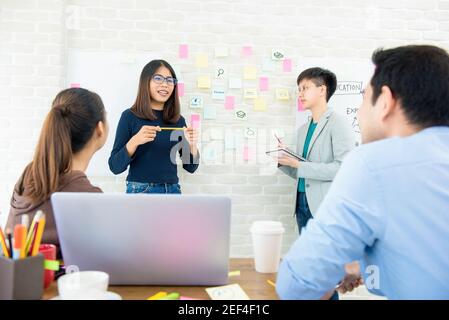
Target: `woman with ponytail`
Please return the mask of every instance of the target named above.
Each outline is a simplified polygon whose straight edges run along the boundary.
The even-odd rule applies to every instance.
[[[45,119],[38,143],[31,163],[27,165],[19,180],[15,186],[11,201],[11,207],[7,224],[11,229],[15,224],[20,222],[23,215],[28,215],[31,221],[38,210],[42,210],[46,215],[46,224],[42,241],[46,243],[59,244],[53,213],[49,197],[55,192],[103,192],[100,188],[92,186],[84,172],[85,172],[94,153],[104,145],[108,134],[108,128],[104,106],[101,99],[97,94],[81,88],[72,88],[61,91],[54,100],[50,111]]]

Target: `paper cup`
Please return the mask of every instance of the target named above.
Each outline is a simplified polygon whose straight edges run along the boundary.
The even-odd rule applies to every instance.
[[[109,276],[107,273],[99,271],[82,271],[64,275],[58,279],[58,289],[61,300],[105,300],[109,281]]]
[[[252,224],[250,231],[252,235],[252,239],[254,252],[255,266],[256,271],[262,273],[275,273],[278,271],[280,260],[283,234],[285,230],[283,227],[281,222],[273,221],[257,221]]]

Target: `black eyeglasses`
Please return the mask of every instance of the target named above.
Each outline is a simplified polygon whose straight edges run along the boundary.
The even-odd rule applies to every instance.
[[[159,74],[154,74],[152,78],[155,83],[157,84],[161,84],[165,81],[166,82],[168,86],[173,86],[177,84],[177,79],[172,77],[165,77]]]

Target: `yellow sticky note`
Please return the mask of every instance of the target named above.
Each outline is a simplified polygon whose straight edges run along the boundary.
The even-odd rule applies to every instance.
[[[208,55],[206,54],[198,54],[196,57],[196,67],[201,68],[207,68],[208,66]]]
[[[211,88],[211,80],[209,76],[199,76],[197,80],[197,82],[198,88],[203,89],[207,89]]]
[[[254,110],[257,111],[266,111],[267,107],[267,103],[266,103],[265,99],[261,98],[256,98],[255,101],[254,106]]]
[[[257,93],[257,89],[249,88],[251,89],[244,89],[244,98],[247,99],[253,99],[257,98],[258,94]]]
[[[276,89],[276,99],[279,100],[290,100],[289,93],[288,89]]]
[[[257,77],[257,68],[252,66],[248,66],[244,67],[244,79],[247,80],[255,80]]]
[[[160,292],[146,299],[147,300],[158,300],[166,296],[167,296],[167,292]]]
[[[237,270],[229,272],[228,276],[230,277],[235,276],[240,276],[240,270]]]

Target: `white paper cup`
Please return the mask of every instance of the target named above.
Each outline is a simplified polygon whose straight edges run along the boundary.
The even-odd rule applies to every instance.
[[[105,300],[109,281],[109,276],[107,273],[99,271],[82,271],[64,275],[58,279],[58,289],[61,300]]]
[[[252,235],[252,239],[254,252],[255,266],[256,271],[262,273],[275,273],[278,271],[280,260],[283,234],[285,230],[283,227],[281,222],[273,221],[257,221],[252,224],[250,231]]]

